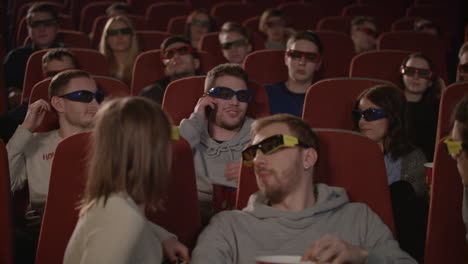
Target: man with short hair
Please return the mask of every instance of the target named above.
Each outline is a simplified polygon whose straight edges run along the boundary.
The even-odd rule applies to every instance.
[[[273,84],[265,85],[269,100],[271,114],[284,113],[288,113],[297,116],[301,118],[305,96],[307,90],[312,84],[314,80],[315,74],[319,69],[321,64],[321,57],[323,53],[323,47],[319,37],[310,31],[299,32],[290,37],[287,43],[287,47],[284,58],[288,71],[288,80]]]
[[[375,50],[376,46],[379,29],[379,25],[376,19],[372,17],[368,16],[357,16],[352,19],[351,24],[351,38],[354,44],[356,55],[365,51]]]
[[[179,36],[175,36],[165,39],[161,45],[161,60],[164,66],[165,74],[165,78],[155,81],[153,84],[146,87],[140,92],[140,95],[148,97],[161,104],[166,87],[173,81],[186,77],[198,75],[198,71],[200,67],[200,62],[198,58],[198,55],[188,40]]]
[[[468,42],[466,42],[460,47],[458,55],[459,61],[457,72],[457,81],[468,81]]]
[[[42,69],[44,78],[50,78],[54,76],[60,72],[65,70],[76,69],[80,68],[77,60],[74,54],[70,51],[66,49],[60,48],[52,49],[45,53],[42,57]]]
[[[253,94],[248,88],[248,74],[237,64],[222,64],[213,68],[207,75],[204,88],[205,93],[199,100],[192,114],[189,119],[183,119],[180,124],[180,133],[190,144],[193,152],[197,181],[197,186],[202,213],[203,223],[211,214],[212,185],[217,184],[227,186],[236,187],[239,173],[242,150],[250,140],[250,125],[254,120],[246,116],[248,104],[253,99]]]
[[[209,224],[200,235],[192,255],[192,263],[251,263],[257,256],[280,255],[301,255],[303,260],[324,263],[350,263],[354,264],[375,263],[417,263],[408,255],[401,251],[391,232],[381,219],[364,204],[350,203],[346,191],[342,188],[314,183],[314,173],[319,154],[318,138],[306,122],[299,118],[286,114],[279,114],[257,120],[251,126],[252,145],[243,151],[243,159],[245,164],[253,165],[258,186],[260,191],[251,195],[247,207],[240,211],[225,211],[214,216]]]
[[[13,50],[6,55],[3,64],[5,75],[5,86],[8,90],[9,96],[14,97],[19,99],[22,90],[27,60],[33,52],[43,49],[58,47],[64,47],[65,45],[57,41],[58,21],[58,16],[56,11],[53,6],[45,3],[36,3],[30,7],[26,16],[29,37],[31,38],[32,43]],[[10,105],[10,107],[14,107],[16,105]]]
[[[237,23],[233,22],[225,22],[221,28],[219,35],[219,40],[223,55],[229,63],[242,64],[245,58],[252,50],[251,40],[250,35],[247,29],[243,26]]]

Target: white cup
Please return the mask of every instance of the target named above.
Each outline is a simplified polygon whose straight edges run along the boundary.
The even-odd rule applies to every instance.
[[[256,264],[312,264],[315,262],[307,261],[301,261],[301,256],[286,256],[282,255],[284,256],[261,256],[256,258]]]

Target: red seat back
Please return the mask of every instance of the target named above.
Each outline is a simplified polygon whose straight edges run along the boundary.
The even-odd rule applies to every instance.
[[[319,137],[320,149],[319,157],[314,182],[319,183],[325,183],[331,186],[337,186],[345,188],[352,202],[360,202],[368,205],[395,234],[394,222],[386,173],[385,165],[382,153],[376,143],[366,137],[351,131],[337,130],[316,129],[315,131]],[[253,168],[242,165],[237,196],[236,208],[241,209],[246,206],[250,195],[258,190],[254,173]],[[359,155],[355,154],[356,149],[359,149]],[[355,164],[360,164],[358,169]]]
[[[166,30],[169,34],[174,35],[180,35],[184,34],[185,30],[185,25],[187,18],[186,14],[181,16],[176,16],[171,18],[168,23],[167,30]]]
[[[187,15],[190,11],[188,5],[184,2],[162,2],[158,3],[154,3],[148,6],[145,13],[145,18],[148,24],[148,29],[152,30],[156,30],[165,31],[167,27],[169,21],[172,17],[177,16]]]
[[[117,2],[115,1],[98,1],[96,2],[91,2],[85,5],[81,11],[80,18],[79,30],[87,34],[91,32],[95,18],[102,15],[106,13],[106,9],[113,4]]]
[[[138,37],[140,49],[141,51],[145,51],[159,49],[161,44],[164,40],[170,36],[170,34],[166,32],[154,30],[140,30],[136,32]]]
[[[11,196],[10,185],[10,180],[8,162],[8,158],[4,143],[0,139],[0,231],[2,234],[2,239],[0,239],[0,263],[9,264],[13,264],[13,224]]]
[[[354,44],[351,39],[347,34],[339,32],[329,31],[315,31],[314,33],[318,36],[322,43],[324,48],[323,53],[322,60],[322,64],[318,74],[319,77],[323,78],[344,77],[348,76],[350,62],[353,57],[355,53],[354,48]]]
[[[246,19],[260,14],[258,11],[252,4],[248,4],[240,2],[233,1],[231,2],[220,2],[212,6],[210,13],[211,16],[216,18],[217,25],[220,27],[226,22],[231,21],[236,22],[240,24]]]
[[[259,50],[251,53],[247,55],[243,63],[243,67],[248,74],[250,79],[262,85],[266,84],[270,84],[286,80],[288,79],[288,70],[284,62],[285,50]]]
[[[279,5],[278,8],[282,10],[291,20],[293,28],[297,30],[311,30],[315,29],[319,20],[324,17],[329,16],[335,16],[340,15],[340,10],[337,6],[333,4],[333,1],[329,1],[325,2],[323,1],[321,2],[300,3],[296,2],[284,3]]]
[[[443,90],[441,96],[439,110],[438,122],[437,131],[437,141],[441,140],[445,136],[449,135],[452,127],[451,120],[451,116],[454,108],[457,103],[462,99],[464,95],[468,93],[468,82],[459,82],[450,85]]]
[[[335,31],[344,33],[348,35],[350,34],[350,29],[351,21],[352,17],[346,16],[328,16],[319,20],[316,29],[320,31],[323,30]]]

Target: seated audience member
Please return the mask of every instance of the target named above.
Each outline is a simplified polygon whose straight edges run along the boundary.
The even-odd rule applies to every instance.
[[[247,85],[248,79],[247,73],[237,64],[222,64],[213,68],[207,75],[205,82],[205,93],[199,100],[190,118],[181,120],[180,133],[190,144],[192,148],[197,179],[197,186],[203,222],[206,223],[207,218],[211,217],[212,184],[216,184],[228,186],[237,187],[237,178],[239,173],[242,149],[250,142],[250,125],[254,120],[246,116],[247,107],[253,96]]]
[[[164,93],[167,86],[173,81],[183,78],[199,75],[198,70],[200,67],[200,62],[198,58],[198,55],[191,45],[189,41],[182,37],[176,36],[165,39],[161,45],[161,59],[164,69],[165,77],[144,88],[140,93],[140,95],[148,97],[156,101],[157,103],[162,104]]]
[[[126,3],[120,2],[119,3],[115,3],[111,5],[106,9],[106,13],[107,17],[122,16],[124,16],[132,13],[130,6]]]
[[[391,232],[381,219],[364,204],[350,202],[346,192],[343,188],[314,183],[315,166],[319,155],[318,138],[306,122],[299,118],[288,114],[279,114],[256,120],[251,127],[252,145],[243,151],[243,159],[245,164],[253,165],[258,186],[260,191],[251,195],[247,206],[241,211],[224,211],[213,217],[208,225],[200,235],[192,255],[192,263],[252,263],[257,256],[276,255],[302,255],[302,260],[326,263],[416,263],[413,259],[400,249]]]
[[[28,34],[31,39],[31,44],[19,47],[9,52],[4,58],[3,65],[5,80],[5,86],[8,91],[8,95],[10,104],[10,108],[14,108],[20,103],[21,91],[23,87],[23,83],[27,61],[31,54],[42,49],[58,47],[64,47],[65,45],[57,41],[58,21],[58,15],[54,7],[48,4],[39,2],[32,5],[28,10],[26,17],[26,21],[28,30]]]
[[[426,160],[424,153],[411,145],[407,134],[406,111],[406,101],[402,93],[393,87],[378,85],[366,90],[358,96],[352,116],[357,130],[376,143],[382,151],[392,198],[392,204],[398,238],[401,248],[410,254],[419,261],[423,260],[424,251],[428,204],[426,199],[427,189],[424,164]]]
[[[445,142],[447,145],[448,152],[457,163],[457,167],[462,180],[462,184],[464,185],[463,202],[462,210],[464,222],[468,230],[468,158],[467,154],[468,148],[468,97],[466,94],[463,99],[457,104],[453,112],[453,127],[451,132],[451,136]],[[468,231],[465,237],[468,242]]]
[[[357,16],[352,19],[351,24],[351,38],[354,44],[356,54],[376,49],[376,45],[379,29],[379,25],[376,19],[372,17],[366,16]]]
[[[273,84],[265,85],[268,94],[271,114],[284,113],[292,114],[301,118],[305,95],[308,88],[313,84],[315,73],[318,71],[321,64],[321,57],[323,50],[322,43],[317,35],[308,30],[303,32],[299,32],[289,38],[284,58],[288,71],[288,80]]]
[[[66,49],[58,48],[57,49],[53,49],[45,53],[42,57],[42,69],[44,78],[51,78],[60,72],[65,70],[76,69],[80,68],[79,64],[74,54],[70,51]]]
[[[414,29],[415,31],[427,33],[436,36],[440,36],[440,31],[438,26],[431,21],[427,19],[419,17],[420,18],[415,19],[414,24]]]
[[[194,10],[188,17],[186,21],[185,27],[185,31],[184,35],[190,42],[192,46],[196,49],[198,48],[199,42],[203,35],[210,32],[214,32],[216,27],[214,19],[210,16],[208,10],[203,8],[199,8],[201,9]]]
[[[243,26],[237,23],[233,22],[225,22],[222,27],[219,34],[219,40],[223,55],[229,63],[242,64],[245,58],[252,50],[251,39],[250,34],[247,29]]]
[[[458,55],[459,61],[457,73],[457,81],[468,81],[468,42],[466,42],[460,47]]]
[[[159,210],[163,207],[161,202],[166,193],[169,176],[171,156],[171,125],[168,117],[157,104],[148,99],[138,97],[109,100],[96,115],[96,126],[93,132],[93,148],[90,163],[89,175],[80,209],[80,217],[66,249],[64,260],[64,264],[81,263],[162,263],[163,249],[173,262],[177,254],[189,262],[188,249],[176,240],[167,231],[146,219],[144,209]]]
[[[427,57],[419,53],[413,53],[404,59],[400,68],[401,78],[401,83],[407,102],[408,126],[409,137],[412,142],[425,153],[427,159],[432,160],[434,155],[438,118],[438,112],[442,82],[434,71],[434,66],[431,60]]]
[[[108,58],[109,64],[109,73],[114,77],[121,80],[129,86],[131,83],[134,62],[139,52],[139,48],[136,33],[131,22],[128,18],[122,16],[110,17],[105,25],[99,46],[99,51]]]
[[[100,102],[104,99],[103,94],[97,91],[96,84],[87,71],[71,70],[60,73],[53,78],[49,87],[49,93],[50,103],[41,99],[29,105],[25,120],[16,130],[6,147],[8,155],[11,190],[13,192],[22,188],[26,182],[28,184],[30,203],[25,216],[28,225],[22,232],[32,244],[33,252],[35,252],[42,215],[48,192],[50,174],[53,157],[58,143],[64,138],[87,129],[91,127],[93,118],[98,108]],[[40,126],[47,111],[56,111],[58,116],[59,129],[41,133],[34,133],[35,129]],[[17,257],[23,257],[21,252]]]
[[[288,19],[284,12],[278,9],[270,8],[263,12],[259,22],[259,31],[264,33],[266,37],[265,46],[266,49],[286,49],[286,43],[289,37],[295,33],[293,29],[288,27]]]

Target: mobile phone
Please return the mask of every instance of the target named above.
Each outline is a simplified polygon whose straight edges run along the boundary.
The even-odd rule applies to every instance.
[[[214,107],[214,109],[210,106],[209,105],[205,107],[205,113],[207,120],[211,120],[212,117],[216,114],[217,110],[217,104],[215,104]]]

